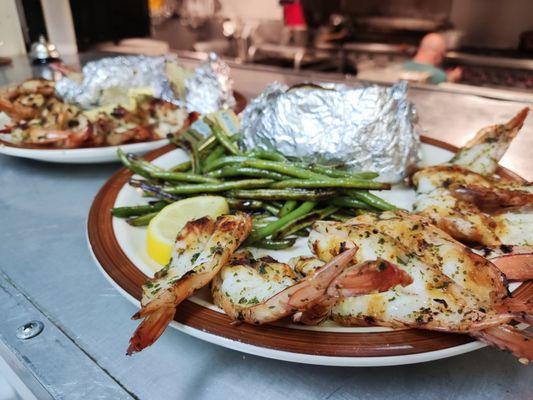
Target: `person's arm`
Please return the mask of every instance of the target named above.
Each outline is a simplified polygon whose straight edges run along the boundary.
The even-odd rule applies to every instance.
[[[454,67],[456,68],[446,71],[447,79],[448,82],[457,82],[461,80],[463,71],[461,67]]]

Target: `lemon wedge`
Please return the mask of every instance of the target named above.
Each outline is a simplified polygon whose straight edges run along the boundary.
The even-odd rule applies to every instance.
[[[229,207],[225,198],[218,196],[199,196],[189,198],[170,204],[162,209],[157,216],[152,219],[148,225],[146,238],[148,255],[159,264],[166,265],[170,260],[173,245],[179,232],[187,222],[196,219],[206,216],[213,218],[229,213]]]

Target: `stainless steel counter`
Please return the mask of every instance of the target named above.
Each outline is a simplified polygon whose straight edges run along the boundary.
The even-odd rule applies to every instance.
[[[51,164],[0,156],[0,354],[34,393],[36,398],[95,399],[141,398],[146,399],[318,399],[528,399],[533,391],[533,369],[520,364],[508,354],[489,348],[452,358],[418,365],[381,368],[339,368],[292,364],[243,354],[207,343],[170,329],[149,349],[132,357],[125,357],[126,342],[137,323],[128,318],[137,310],[109,284],[93,262],[86,240],[86,219],[93,197],[108,177],[119,168],[118,163],[88,166]],[[507,119],[525,104],[436,91],[414,89],[410,94],[419,111],[421,125],[429,135],[460,145],[466,141],[482,126]],[[274,69],[265,70],[234,66],[235,87],[247,96],[254,96],[273,80],[291,83],[312,78]],[[533,118],[532,116],[505,158],[505,164],[533,180],[531,153],[533,142]],[[40,71],[26,67],[20,58],[10,70],[0,70],[0,85],[19,81]],[[41,320],[45,330],[33,339],[22,341],[16,337],[16,328],[31,320]]]

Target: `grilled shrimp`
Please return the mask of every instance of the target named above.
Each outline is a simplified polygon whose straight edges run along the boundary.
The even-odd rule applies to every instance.
[[[343,223],[321,221],[315,224],[309,238],[310,247],[317,256],[326,261],[347,246],[360,246],[356,257],[358,262],[379,258],[395,263],[412,277],[413,283],[405,287],[398,286],[383,293],[343,298],[334,305],[332,311],[333,319],[343,325],[375,325],[393,327],[408,327],[470,334],[498,347],[509,349],[517,356],[527,360],[533,360],[533,347],[527,342],[533,338],[529,333],[519,331],[507,324],[513,320],[530,322],[531,302],[523,302],[508,297],[505,282],[496,268],[481,256],[475,254],[426,220],[401,213],[385,213],[379,216],[362,216]]]
[[[493,264],[481,256],[474,253],[467,247],[455,240],[445,232],[435,226],[426,218],[400,211],[377,214],[367,214],[351,219],[346,223],[371,225],[390,236],[395,237],[405,246],[422,258],[426,263],[434,265],[441,269],[443,273],[452,278],[460,286],[474,293],[478,300],[488,305],[507,296],[507,289],[501,273]]]
[[[505,124],[499,124],[486,127],[480,130],[473,139],[452,158],[451,164],[458,165],[485,176],[487,176],[495,173],[498,167],[498,163],[505,153],[510,145],[512,141],[522,127],[529,111],[527,106]]]
[[[417,198],[413,208],[415,212],[431,219],[433,223],[459,240],[491,247],[497,247],[503,245],[533,245],[533,232],[530,228],[533,223],[533,187],[495,176],[499,161],[522,126],[530,108],[525,108],[506,124],[483,128],[470,143],[459,151],[448,164],[424,168],[414,174],[412,180],[416,188]]]
[[[156,273],[153,279],[149,279],[143,286],[143,295],[141,301],[142,309],[131,318],[143,320],[132,336],[127,352],[128,356],[151,345],[158,339],[172,319],[176,311],[176,307],[196,290],[208,284],[219,271],[230,259],[237,248],[249,235],[252,225],[251,218],[245,213],[236,213],[238,214],[221,216],[215,221],[207,217],[188,222],[178,235],[172,253],[172,258],[168,265]]]
[[[118,105],[111,112],[103,111],[95,114],[93,110],[84,110],[73,104],[66,103],[55,94],[55,82],[37,79],[27,81],[16,87],[0,91],[0,112],[6,113],[10,119],[9,123],[1,129],[0,133],[10,133],[15,142],[35,146],[46,146],[60,148],[75,148],[107,145],[111,146],[151,140],[164,137],[168,134],[178,134],[181,128],[188,123],[190,117],[185,109],[160,99],[155,99],[148,96],[139,96],[135,100],[136,107],[132,111]]]
[[[533,187],[496,177],[497,161],[501,158],[522,125],[529,110],[525,108],[506,124],[483,128],[471,143],[459,151],[449,164],[425,168],[417,172],[412,178],[417,190],[417,198],[414,209],[419,214],[429,217],[432,222],[459,240],[483,245],[482,254],[487,257],[505,273],[507,278],[513,280],[524,280],[533,278],[533,200]]]
[[[55,96],[55,83],[42,79],[32,79],[24,82],[15,88],[9,88],[0,92],[0,111],[6,113],[13,121],[17,122],[21,120],[28,120],[39,115],[40,111],[46,104],[47,99]]]
[[[354,247],[342,252],[327,263],[322,263],[304,277],[300,276],[287,264],[277,262],[269,257],[253,260],[249,254],[240,254],[228,265],[223,268],[213,281],[212,290],[214,302],[234,319],[257,325],[276,321],[291,315],[300,314],[296,319],[301,322],[310,321],[312,316],[313,323],[317,323],[327,315],[323,314],[317,315],[317,309],[326,310],[325,303],[332,304],[343,294],[357,295],[386,290],[398,284],[407,284],[411,282],[407,274],[385,260],[375,260],[347,268],[352,262],[358,248]],[[304,314],[308,317],[304,321],[299,318]]]

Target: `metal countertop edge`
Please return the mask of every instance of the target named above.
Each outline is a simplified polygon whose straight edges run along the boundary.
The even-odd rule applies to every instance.
[[[2,316],[3,322],[0,326],[0,357],[15,371],[17,376],[38,399],[53,399],[57,398],[84,399],[88,398],[87,393],[79,392],[79,385],[70,385],[71,392],[56,379],[60,376],[65,381],[79,381],[83,379],[86,387],[91,396],[97,397],[119,399],[137,399],[137,396],[121,384],[109,371],[104,368],[78,343],[72,338],[43,310],[38,307],[21,289],[17,287],[5,273],[0,270],[0,303],[10,307],[3,307],[7,314]],[[15,334],[16,329],[31,320],[39,320],[45,325],[44,330],[37,336],[31,339],[25,340],[18,339]],[[42,354],[54,354],[54,358],[61,364],[55,368],[50,364],[51,358]]]

